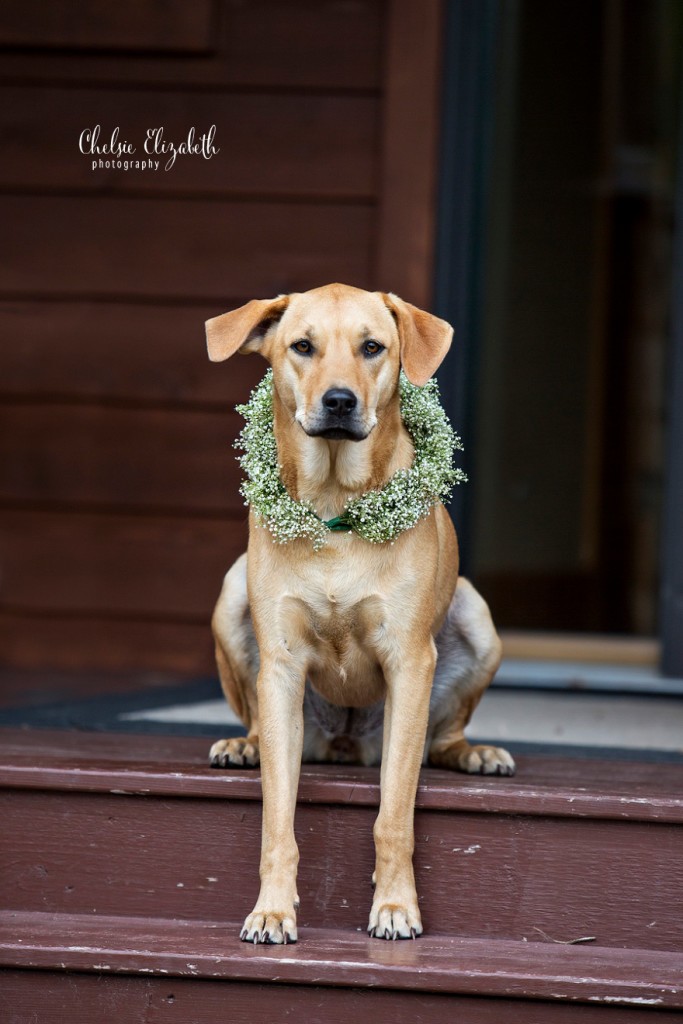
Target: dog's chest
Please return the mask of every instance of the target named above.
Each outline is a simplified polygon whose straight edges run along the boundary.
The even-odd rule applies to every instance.
[[[351,640],[362,647],[372,646],[373,634],[380,625],[382,618],[382,601],[375,595],[362,595],[340,591],[334,587],[334,581],[329,581],[327,585],[316,590],[311,590],[304,599],[313,642],[318,641],[333,648],[341,654]]]
[[[301,591],[296,601],[299,625],[298,634],[305,642],[308,675],[316,690],[333,703],[361,707],[381,699],[384,694],[384,683],[378,656],[378,639],[381,635],[385,613],[384,603],[377,593],[367,593],[367,587],[355,586],[340,574],[331,573],[309,581],[307,589]]]

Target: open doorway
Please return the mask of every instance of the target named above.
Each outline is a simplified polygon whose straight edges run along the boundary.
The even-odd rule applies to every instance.
[[[480,208],[477,233],[470,246],[476,262],[477,316],[470,316],[461,341],[467,348],[467,398],[460,403],[458,422],[468,444],[470,480],[462,509],[467,537],[466,568],[488,599],[501,629],[620,635],[640,639],[642,656],[650,658],[658,632],[660,544],[665,463],[677,132],[683,9],[675,0],[644,0],[636,4],[612,0],[582,6],[567,0],[516,0],[489,5],[488,62],[478,80],[480,110],[485,111],[479,140]]]

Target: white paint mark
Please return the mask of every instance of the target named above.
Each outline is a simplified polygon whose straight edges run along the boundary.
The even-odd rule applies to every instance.
[[[361,961],[345,961],[336,959],[333,961],[336,966],[355,968],[366,966],[368,965]],[[301,959],[279,957],[277,961],[278,964],[293,964],[291,965],[301,964]],[[311,978],[309,985],[324,983],[324,979],[322,978]]]
[[[464,855],[469,855],[476,854],[477,851],[481,849],[481,844],[473,844],[468,847],[463,849],[459,847],[452,848],[452,852],[460,852]]]
[[[210,883],[216,883],[220,880],[216,877],[207,877],[207,881]]]
[[[178,888],[184,888],[184,883],[180,882],[175,886]]]
[[[621,997],[617,996],[595,996],[589,997],[589,1001],[612,1003],[625,1003],[631,1005],[658,1005],[664,1002],[662,998],[631,997],[625,996]]]

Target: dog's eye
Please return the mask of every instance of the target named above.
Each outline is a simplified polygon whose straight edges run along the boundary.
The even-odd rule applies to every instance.
[[[310,341],[302,338],[292,344],[291,348],[299,353],[305,355],[310,355],[313,351],[313,347]]]
[[[384,346],[374,340],[371,339],[366,341],[363,347],[363,351],[365,355],[370,357],[378,355],[382,351],[384,350]]]

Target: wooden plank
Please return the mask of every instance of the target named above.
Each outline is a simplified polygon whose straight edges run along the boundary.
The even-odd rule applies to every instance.
[[[604,821],[683,824],[683,767],[669,763],[663,772],[662,763],[569,756],[559,753],[517,755],[518,773],[513,777],[467,775],[431,768],[422,768],[416,798],[416,809],[456,815],[467,814],[550,819],[563,818]],[[260,774],[251,770],[220,772],[207,767],[204,739],[167,736],[136,736],[98,735],[51,730],[25,731],[0,728],[0,786],[59,792],[109,793],[112,785],[128,780],[127,791],[151,796],[256,801],[261,799]],[[346,765],[303,765],[298,795],[299,803],[377,809],[380,800],[379,769]]]
[[[0,189],[82,189],[109,194],[140,190],[152,194],[172,191],[190,193],[373,198],[376,190],[376,168],[378,100],[371,96],[300,95],[66,88],[21,86],[5,88],[0,117],[0,136],[4,157],[0,169]],[[193,126],[197,140],[215,124],[215,145],[219,151],[208,160],[199,155],[178,156],[171,170],[165,171],[165,155],[157,172],[134,169],[129,162],[149,159],[144,147],[149,129],[163,126],[163,142],[182,143]],[[84,154],[78,145],[83,131],[101,127],[97,146],[110,145],[113,131],[118,128],[117,142],[130,142],[136,152],[117,161],[118,169],[92,168],[93,161],[111,162],[111,158],[89,153],[88,139],[83,139]]]
[[[208,52],[212,43],[212,0],[201,0],[188,4],[180,0],[165,0],[161,4],[155,0],[118,0],[114,5],[106,0],[82,0],[76,9],[68,0],[50,0],[49,5],[37,0],[3,0],[0,10],[0,45],[36,49],[105,50],[112,51],[173,51],[181,53]]]
[[[441,0],[427,0],[419,5],[409,0],[392,0],[389,6],[388,49],[385,60],[384,87],[385,98],[381,163],[379,234],[377,276],[384,290],[394,292],[422,308],[429,308],[432,300],[438,156],[443,5]]]
[[[4,969],[2,977],[4,1005],[15,1014],[12,1021],[46,1024],[93,1024],[149,1024],[175,1024],[179,1021],[191,1021],[195,1024],[213,1024],[224,1015],[228,998],[231,1017],[237,1021],[253,1019],[255,1005],[264,1018],[277,1019],[286,1005],[305,1024],[328,1024],[336,1020],[371,1020],[379,1024],[440,1024],[449,1019],[465,1021],[469,1024],[646,1024],[653,1024],[652,1008],[644,1009],[497,998],[437,994],[424,992],[395,992],[361,988],[294,987],[271,982],[261,984],[231,981],[227,992],[225,981],[174,979],[172,983],[163,978],[132,976]],[[670,1013],[659,1019],[673,1021]]]
[[[503,645],[503,656],[508,658],[590,662],[603,664],[637,666],[655,670],[659,661],[661,646],[657,639],[645,637],[600,635],[501,630],[500,634]]]
[[[338,280],[363,287],[369,282],[374,214],[369,206],[340,204],[309,205],[263,202],[140,201],[135,199],[70,198],[0,196],[0,220],[4,229],[4,243],[0,257],[0,293],[12,298],[21,296],[110,298],[118,297],[190,298],[219,304],[224,295],[268,296],[308,288]]]
[[[223,512],[240,518],[246,515],[243,498],[237,493],[242,474],[232,445],[245,420],[236,413],[107,408],[91,406],[11,404],[0,404],[0,499],[40,504],[61,503],[74,506],[82,503],[130,509],[150,507],[160,511]]]
[[[101,615],[36,615],[6,612],[0,609],[0,661],[4,667],[49,671],[51,681],[59,669],[67,672],[89,670],[99,674],[104,671],[140,671],[180,673],[192,676],[215,674],[215,663],[208,614],[203,623],[151,620],[130,617],[108,618],[106,612]],[[99,692],[99,682],[95,688],[94,695]]]
[[[231,800],[233,772],[217,772],[204,766],[192,769],[178,763],[135,772],[114,771],[101,761],[95,765],[108,781],[95,798],[91,793],[15,789],[11,772],[3,772],[9,788],[0,792],[0,810],[13,838],[12,847],[0,853],[2,906],[4,910],[86,913],[95,906],[99,914],[122,914],[213,921],[240,921],[250,909],[257,890],[262,810],[258,773],[252,773],[255,800]],[[457,935],[491,941],[563,942],[594,935],[598,946],[674,952],[682,947],[683,923],[670,898],[683,882],[680,825],[467,813],[449,814],[418,809],[415,816],[415,877],[426,935]],[[303,786],[294,824],[300,853],[297,889],[301,898],[300,927],[354,930],[365,926],[372,899],[370,880],[374,865],[372,827],[377,808],[306,801]],[[214,800],[189,797],[212,770]],[[152,796],[164,773],[173,774],[175,795]],[[221,856],[227,834],[236,853],[227,872]],[[63,764],[42,758],[44,775],[64,774]],[[170,850],[164,828],[172,805],[174,840]],[[94,775],[93,765],[72,769],[72,774]],[[458,878],[458,899],[449,899],[453,877]],[[212,739],[206,737],[201,758],[206,759]],[[38,772],[22,765],[14,775]],[[196,836],[202,835],[202,849],[197,851]]]
[[[285,4],[278,0],[223,0],[218,6],[215,29],[212,38],[213,56],[196,56],[189,54],[180,59],[160,54],[152,56],[131,54],[122,61],[119,55],[82,53],[76,61],[69,55],[54,54],[47,50],[37,54],[6,53],[3,57],[1,73],[5,79],[24,81],[75,81],[82,82],[166,84],[176,88],[181,83],[240,85],[274,87],[359,90],[375,89],[379,87],[384,25],[382,0],[354,0],[342,3],[337,0],[290,0]]]
[[[246,519],[166,518],[128,515],[51,513],[4,510],[0,512],[0,611],[82,613],[98,616],[145,616],[157,619],[178,617],[184,621],[202,623],[208,620],[226,571],[246,546],[247,532]]]
[[[209,363],[204,334],[204,320],[238,306],[249,300],[245,298],[226,298],[223,303],[203,306],[148,305],[107,302],[0,302],[0,336],[6,340],[0,347],[0,397],[32,396],[55,399],[70,397],[86,400],[108,400],[153,403],[210,403],[228,410],[230,406],[245,401],[266,370],[266,363],[258,356],[233,359],[227,365]]]
[[[443,936],[421,937],[420,941],[386,945],[361,933],[312,930],[297,945],[282,947],[251,947],[218,923],[86,914],[57,916],[49,913],[2,913],[1,920],[2,959],[7,966],[29,968],[79,970],[120,973],[142,972],[175,977],[261,981],[281,980],[289,984],[453,993],[514,998],[541,998],[585,1002],[607,1006],[643,1004],[660,1009],[683,1008],[683,993],[680,982],[680,955],[671,953],[558,946],[543,943],[499,942]]]

